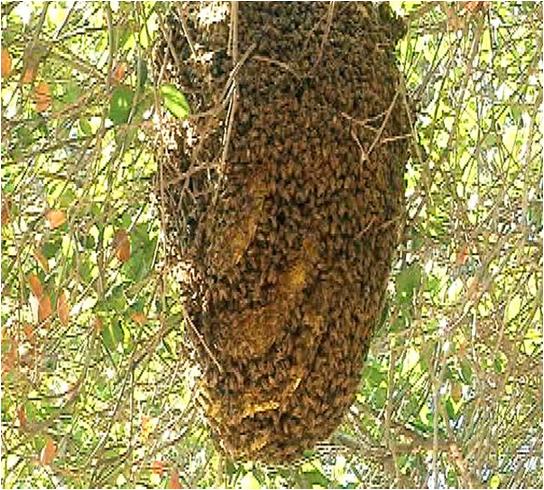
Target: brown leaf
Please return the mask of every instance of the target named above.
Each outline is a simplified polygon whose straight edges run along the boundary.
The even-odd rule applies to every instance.
[[[10,202],[6,199],[5,198],[2,202],[1,217],[1,222],[2,226],[9,224],[11,220],[10,211],[11,206]]]
[[[170,474],[170,480],[169,478],[168,488],[171,489],[179,489],[183,488],[180,481],[178,471],[175,469],[173,469]]]
[[[102,320],[98,317],[95,317],[93,320],[92,326],[94,330],[98,333],[100,333],[102,332],[103,324]]]
[[[50,436],[47,436],[45,445],[42,449],[40,456],[40,463],[43,465],[50,465],[53,461],[57,452],[57,448]]]
[[[27,420],[26,413],[24,405],[21,405],[21,406],[17,408],[17,417],[19,421],[20,425],[21,428],[25,428],[27,424]]]
[[[139,324],[141,326],[145,324],[147,320],[146,316],[141,312],[136,312],[131,315],[131,319],[135,322]]]
[[[38,315],[38,320],[40,323],[45,321],[51,316],[53,311],[50,298],[48,294],[43,294],[39,300]]]
[[[17,359],[17,345],[14,339],[7,338],[3,334],[3,343],[7,345],[7,349],[2,354],[2,363],[1,361],[3,375],[9,372],[15,366]]]
[[[131,250],[130,243],[130,239],[128,234],[125,229],[120,229],[115,233],[113,241],[113,246],[115,249],[115,254],[119,261],[126,262],[130,257]]]
[[[57,299],[57,312],[60,322],[66,327],[69,323],[69,317],[70,307],[66,295],[63,290],[59,295]]]
[[[489,2],[485,1],[468,1],[466,2],[462,2],[462,7],[467,11],[471,13],[478,13],[476,12],[487,10],[489,7]]]
[[[3,78],[7,78],[11,74],[12,68],[12,60],[11,56],[9,52],[6,48],[2,48],[1,53],[1,68],[0,66],[1,73],[1,77]]]
[[[127,63],[125,62],[120,62],[113,71],[112,78],[115,83],[119,83],[122,82],[125,77],[127,68]]]
[[[468,245],[465,244],[465,245],[461,247],[457,253],[456,258],[456,264],[459,265],[464,265],[467,261],[469,257],[469,249]]]
[[[51,209],[46,212],[45,216],[51,229],[54,229],[62,225],[66,222],[66,215],[64,211]]]
[[[30,287],[30,288],[33,294],[39,299],[42,297],[43,293],[43,287],[40,280],[37,275],[33,274],[31,274],[27,277]]]
[[[40,82],[35,89],[35,96],[36,108],[37,112],[43,112],[47,110],[50,106],[52,101],[51,92],[49,86],[46,82]]]
[[[35,78],[36,74],[36,67],[34,66],[27,66],[23,74],[21,81],[23,84],[27,84],[32,83]]]
[[[48,261],[47,259],[39,248],[34,249],[34,255],[38,262],[46,273],[49,273],[50,270]]]
[[[151,467],[151,471],[156,474],[157,474],[162,477],[165,467],[164,469],[164,464],[162,461],[156,460],[152,463]]]
[[[35,339],[34,329],[33,325],[29,323],[25,323],[23,326],[23,331],[25,335],[25,336],[30,343],[33,343]]]

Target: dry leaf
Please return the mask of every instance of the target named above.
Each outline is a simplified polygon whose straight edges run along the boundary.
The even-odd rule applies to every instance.
[[[49,273],[50,270],[48,261],[47,259],[39,248],[34,249],[34,255],[38,262],[46,273]]]
[[[24,405],[21,405],[21,406],[17,408],[17,417],[19,421],[21,428],[25,428],[27,424],[27,420],[26,413]]]
[[[69,317],[70,307],[66,295],[63,290],[59,295],[57,299],[57,312],[60,322],[66,327],[69,323]]]
[[[126,262],[130,257],[131,248],[130,245],[130,241],[128,233],[124,230],[120,228],[115,234],[113,241],[113,245],[115,249],[115,254],[119,261]]]
[[[141,312],[136,312],[131,315],[131,319],[140,325],[144,325],[146,323],[147,319],[145,315]]]
[[[51,315],[53,311],[50,298],[48,294],[43,294],[39,300],[38,315],[38,320],[40,323],[48,319]]]
[[[180,489],[183,487],[182,486],[180,482],[178,471],[174,468],[171,472],[169,481],[168,486],[169,489]]]
[[[27,84],[32,83],[35,78],[36,74],[36,67],[31,66],[27,66],[25,70],[22,77],[21,81],[23,84]]]
[[[42,449],[40,456],[40,463],[43,465],[50,465],[53,461],[55,457],[57,449],[51,437],[47,436],[45,445]]]
[[[462,3],[462,7],[467,11],[471,13],[476,13],[479,11],[483,11],[488,9],[489,7],[489,2],[485,1],[467,1],[469,2],[464,2]]]
[[[456,258],[456,264],[459,265],[464,265],[467,261],[469,257],[469,248],[466,244],[462,247],[461,247],[457,253]]]
[[[2,354],[2,363],[1,361],[2,369],[2,374],[8,373],[13,368],[16,363],[17,357],[17,348],[15,340],[4,337],[4,341],[8,346],[7,350]]]
[[[7,224],[11,221],[10,214],[10,210],[11,206],[8,200],[4,199],[2,202],[1,217],[1,222],[2,226],[3,226]]]
[[[126,74],[127,67],[127,63],[125,62],[120,62],[113,71],[112,78],[115,83],[121,83],[124,78]]]
[[[64,211],[51,209],[46,212],[45,216],[51,229],[54,229],[62,225],[66,222],[66,215]]]
[[[36,110],[39,112],[44,112],[50,107],[52,99],[50,89],[46,82],[40,82],[35,89],[35,94]]]
[[[12,68],[12,61],[11,56],[9,52],[6,48],[2,48],[1,53],[1,76],[2,78],[6,78],[10,75]]]
[[[43,293],[43,287],[40,280],[37,275],[33,274],[28,275],[28,280],[32,293],[39,299],[42,297]]]
[[[99,317],[95,317],[93,320],[92,328],[98,333],[101,333],[103,327],[103,323],[101,319]]]
[[[164,472],[164,464],[162,461],[154,460],[151,466],[151,471],[156,474],[162,477],[162,476]]]
[[[25,336],[29,342],[33,343],[35,339],[34,329],[33,325],[29,323],[25,323],[23,326],[23,331],[25,335]]]

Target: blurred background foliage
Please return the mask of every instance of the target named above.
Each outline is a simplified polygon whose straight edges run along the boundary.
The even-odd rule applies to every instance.
[[[403,240],[389,285],[386,307],[364,369],[357,398],[336,434],[291,466],[277,467],[228,460],[214,448],[198,408],[198,369],[191,364],[175,275],[168,265],[153,181],[157,166],[153,153],[160,144],[165,110],[182,119],[187,111],[182,94],[162,85],[151,64],[153,42],[165,23],[170,2],[5,2],[1,4],[2,46],[2,259],[2,486],[7,487],[281,487],[542,487],[542,5],[538,2],[390,2],[393,9],[407,21],[407,35],[397,46],[407,94],[417,105],[412,156],[406,171],[407,214]]]

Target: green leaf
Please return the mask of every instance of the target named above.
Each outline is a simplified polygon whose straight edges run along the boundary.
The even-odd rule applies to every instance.
[[[132,106],[133,96],[133,90],[125,86],[120,86],[113,91],[110,106],[109,117],[115,125],[126,123],[128,120]]]
[[[64,92],[62,96],[62,101],[66,104],[72,104],[76,102],[81,92],[79,87],[75,81],[69,81],[64,87]]]
[[[89,136],[92,132],[92,128],[87,118],[81,117],[79,120],[79,126],[80,130],[83,134]]]
[[[401,298],[411,300],[414,292],[420,286],[421,280],[421,268],[419,264],[415,263],[402,270],[396,277],[397,295]]]
[[[465,384],[471,384],[472,380],[472,369],[469,364],[469,363],[463,360],[461,362],[461,375],[462,379]]]
[[[120,325],[119,321],[115,320],[113,322],[109,322],[107,326],[102,330],[102,335],[103,341],[107,348],[111,351],[115,350],[117,346],[124,338],[123,331]]]
[[[137,80],[137,86],[141,89],[143,89],[145,85],[148,78],[148,68],[146,63],[145,60],[139,57],[136,64]]]
[[[179,119],[185,119],[190,112],[189,105],[184,95],[172,84],[165,84],[159,89],[164,100],[164,104],[170,113]]]

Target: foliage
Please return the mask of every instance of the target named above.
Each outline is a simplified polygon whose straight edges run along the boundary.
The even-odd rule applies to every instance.
[[[163,26],[169,4],[146,2],[2,2],[2,481],[4,486],[83,487],[185,486],[272,487],[390,487],[436,486],[542,487],[542,173],[541,169],[542,41],[542,7],[537,3],[391,3],[407,19],[408,31],[397,53],[405,74],[405,93],[419,105],[412,156],[406,175],[408,208],[403,242],[389,287],[384,315],[361,379],[361,389],[344,423],[328,442],[308,453],[300,462],[284,469],[227,460],[214,449],[198,408],[198,370],[192,366],[180,310],[176,277],[165,258],[159,206],[152,192],[156,149],[165,144],[160,135],[167,112],[181,119],[191,116],[184,96],[175,87],[164,85],[150,64],[154,36]]]

